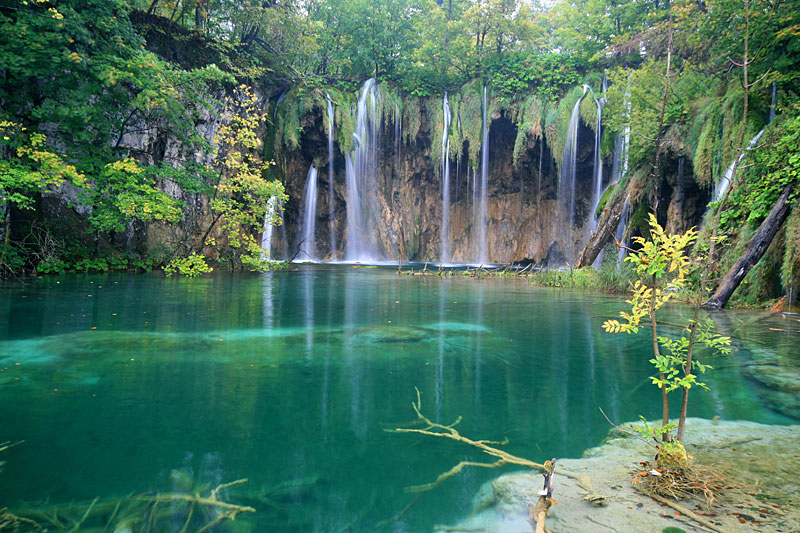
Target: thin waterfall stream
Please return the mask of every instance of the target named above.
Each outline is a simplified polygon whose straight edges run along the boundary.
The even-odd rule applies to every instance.
[[[442,187],[442,210],[441,243],[440,262],[444,264],[450,261],[449,237],[450,231],[449,217],[450,201],[450,191],[449,134],[449,129],[451,121],[451,114],[449,105],[447,92],[445,90],[443,101],[443,114],[444,122],[443,126],[442,145],[441,179]]]
[[[328,199],[329,215],[328,219],[329,229],[330,253],[330,259],[335,260],[337,255],[336,229],[335,226],[335,201],[334,178],[334,143],[333,139],[334,133],[334,112],[330,94],[326,92],[326,97],[327,103],[326,107],[328,122],[328,172],[329,176]]]
[[[305,192],[305,205],[302,226],[301,240],[298,244],[298,251],[297,260],[304,260],[308,261],[316,259],[315,235],[316,225],[317,185],[317,179],[318,171],[312,164],[308,171]]]
[[[482,265],[488,263],[487,246],[488,202],[488,177],[489,155],[489,138],[488,113],[487,88],[484,84],[483,97],[483,110],[481,160],[480,205],[478,226],[479,230],[477,263]]]

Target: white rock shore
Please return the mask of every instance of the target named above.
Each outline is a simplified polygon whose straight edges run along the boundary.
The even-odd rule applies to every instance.
[[[676,503],[696,513],[722,531],[737,532],[799,532],[800,526],[800,426],[771,426],[751,422],[690,419],[687,423],[687,450],[697,463],[714,468],[726,474],[728,488],[710,510],[699,498]],[[640,462],[652,459],[653,450],[640,441],[615,430],[603,445],[587,451],[582,459],[558,459],[553,497],[558,503],[551,508],[546,524],[552,533],[571,532],[585,533],[604,532],[656,533],[700,532],[711,531],[693,520],[636,491],[632,482],[641,467]],[[452,531],[482,531],[488,533],[530,533],[532,529],[527,520],[529,502],[536,503],[543,479],[541,473],[528,471],[503,475],[483,485],[474,500],[472,514],[457,525],[440,528]],[[559,469],[577,474],[578,480],[558,473]],[[584,497],[603,498],[594,504]]]

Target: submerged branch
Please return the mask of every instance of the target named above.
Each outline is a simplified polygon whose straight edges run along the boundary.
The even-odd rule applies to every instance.
[[[416,387],[417,401],[412,403],[412,407],[417,415],[417,423],[425,424],[423,429],[416,428],[402,427],[384,430],[393,433],[410,433],[424,435],[436,438],[445,438],[472,446],[493,457],[498,458],[495,462],[487,463],[468,461],[462,461],[440,475],[432,482],[407,488],[408,492],[418,493],[433,489],[449,478],[457,474],[467,466],[473,466],[485,468],[496,468],[511,464],[528,467],[546,473],[550,467],[509,453],[496,447],[507,444],[507,439],[501,442],[485,440],[474,440],[462,435],[454,428],[461,420],[461,416],[449,425],[440,424],[432,421],[421,412],[421,393]],[[559,473],[576,480],[578,475],[571,472],[559,470]]]

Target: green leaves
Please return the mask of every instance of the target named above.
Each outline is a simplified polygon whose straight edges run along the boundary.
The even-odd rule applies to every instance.
[[[682,335],[676,338],[657,334],[656,312],[683,288],[691,265],[685,251],[696,239],[697,233],[692,229],[681,235],[670,235],[658,224],[655,215],[649,214],[650,239],[638,237],[633,240],[640,247],[625,259],[634,265],[639,278],[635,283],[632,297],[628,302],[631,306],[630,312],[622,311],[619,316],[625,321],[609,320],[603,323],[602,328],[609,333],[635,333],[647,316],[657,341],[653,348],[653,358],[649,359],[659,375],[650,378],[652,383],[662,390],[666,406],[666,394],[679,389],[687,391],[696,386],[707,388],[704,382],[698,381],[696,372],[701,374],[712,367],[700,363],[693,355],[694,344],[699,343],[722,354],[730,354],[730,338],[713,333],[713,322],[709,319],[696,324],[691,320],[685,329],[690,335]],[[656,433],[644,426],[654,437],[669,432],[667,423]],[[664,421],[669,417],[665,408]]]

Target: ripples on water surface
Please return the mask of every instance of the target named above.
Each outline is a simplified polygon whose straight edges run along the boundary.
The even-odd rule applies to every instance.
[[[447,424],[462,414],[461,432],[472,437],[497,440],[509,437],[508,451],[539,461],[552,457],[576,457],[603,439],[609,428],[597,409],[600,405],[616,421],[660,417],[658,391],[650,385],[647,336],[607,335],[599,326],[625,306],[619,297],[530,287],[522,281],[398,276],[393,270],[311,265],[293,271],[254,275],[219,274],[199,280],[165,279],[161,274],[44,278],[26,286],[0,286],[0,385],[0,441],[26,441],[3,455],[7,463],[0,477],[0,506],[15,507],[20,500],[85,501],[147,491],[200,490],[247,476],[249,483],[229,490],[228,499],[257,505],[257,512],[230,523],[238,531],[372,531],[411,501],[403,487],[428,482],[461,459],[484,459],[466,447],[383,431],[413,420],[414,386],[422,392],[423,410],[433,419]],[[798,422],[775,409],[777,400],[755,380],[742,375],[741,365],[755,354],[793,372],[798,366],[798,321],[759,313],[717,314],[722,331],[733,336],[738,349],[731,358],[710,363],[723,367],[706,378],[713,392],[693,392],[689,415],[783,424]],[[401,520],[383,528],[388,531],[429,531],[433,524],[450,523],[469,512],[472,497],[482,482],[499,472],[470,469],[422,498]],[[677,323],[686,310],[676,307],[664,321]],[[253,504],[266,493],[276,505]]]

